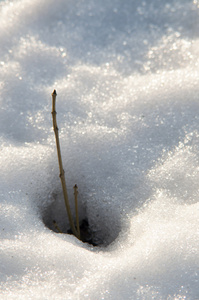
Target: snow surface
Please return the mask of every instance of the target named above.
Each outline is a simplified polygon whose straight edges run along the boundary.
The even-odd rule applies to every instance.
[[[0,299],[180,299],[199,299],[199,124],[199,1],[181,0],[110,0],[66,0],[7,0],[0,3],[0,127],[1,133],[0,142],[0,250]],[[57,90],[57,114],[64,166],[69,194],[72,201],[73,184],[78,183],[81,219],[87,217],[90,225],[101,245],[96,247],[80,242],[73,235],[59,234],[50,229],[54,218],[62,226],[67,226],[61,188],[51,116],[51,92]]]

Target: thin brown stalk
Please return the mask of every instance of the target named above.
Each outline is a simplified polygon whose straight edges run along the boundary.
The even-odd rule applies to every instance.
[[[70,225],[72,231],[74,235],[78,238],[79,238],[79,235],[75,227],[73,220],[69,203],[67,189],[65,179],[64,171],[62,161],[60,145],[58,132],[58,128],[56,118],[56,98],[57,94],[55,89],[52,94],[52,112],[53,126],[55,135],[57,151],[58,160],[60,173],[60,177],[65,203],[66,208]]]

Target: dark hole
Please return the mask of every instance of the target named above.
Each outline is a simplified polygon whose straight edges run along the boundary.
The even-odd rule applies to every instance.
[[[94,234],[89,226],[88,220],[87,219],[83,219],[80,223],[80,231],[81,241],[87,243],[88,243],[94,246],[98,246],[100,243],[99,239],[95,238]],[[58,233],[66,233],[72,235],[73,235],[73,233],[71,229],[69,229],[65,232],[61,229],[55,220],[53,220],[54,227],[54,231]]]
[[[110,217],[110,211],[107,218],[104,217],[104,211],[96,211],[96,215],[89,215],[86,210],[84,205],[82,205],[80,201],[79,211],[80,233],[82,242],[87,243],[93,246],[105,247],[111,244],[117,237],[120,231],[120,223],[118,222],[117,224],[111,223],[112,219],[116,219],[119,220],[119,215],[117,219],[114,215],[114,218]],[[72,234],[69,223],[64,202],[63,197],[61,192],[59,193],[53,193],[49,198],[48,203],[41,209],[42,213],[42,218],[45,225],[47,227],[51,230],[57,233]],[[73,217],[74,215],[74,206],[70,205],[72,206]],[[115,210],[111,213],[115,214]],[[114,227],[114,231],[110,229]],[[100,218],[101,214],[103,218]]]
[[[42,209],[42,218],[45,225],[51,230],[57,233],[69,234],[73,234],[69,224],[67,215],[64,203],[64,201],[61,194],[53,194],[49,205]],[[87,217],[86,216],[86,211],[80,208],[80,231],[81,241],[85,243],[91,244],[93,246],[99,246],[104,244],[101,237],[98,237],[97,234],[90,225]]]
[[[87,219],[83,219],[80,223],[80,234],[82,242],[85,242],[90,244],[94,246],[98,246],[100,243],[98,239],[96,238],[95,238],[94,234],[89,226],[88,220]],[[70,229],[68,230],[67,231],[68,234],[73,234],[71,229]]]

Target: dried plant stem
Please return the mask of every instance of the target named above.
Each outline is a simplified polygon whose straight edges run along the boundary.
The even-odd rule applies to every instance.
[[[60,173],[60,177],[65,203],[66,208],[70,225],[72,231],[74,235],[78,238],[80,238],[80,236],[77,231],[74,224],[73,220],[69,203],[67,189],[65,179],[64,171],[62,161],[60,145],[59,141],[58,128],[56,118],[56,98],[57,94],[55,89],[52,94],[52,112],[53,126],[55,135],[57,151],[58,160]]]
[[[77,232],[80,239],[80,230],[79,221],[78,206],[78,202],[77,198],[78,194],[78,188],[76,184],[75,185],[73,188],[74,188],[75,206],[76,220],[76,224]]]

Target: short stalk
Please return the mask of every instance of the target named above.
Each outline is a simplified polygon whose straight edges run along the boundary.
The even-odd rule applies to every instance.
[[[76,184],[75,185],[73,188],[74,188],[75,206],[76,220],[76,225],[78,236],[79,240],[80,238],[80,230],[79,221],[78,206],[78,199],[77,201],[78,193],[78,188]]]

